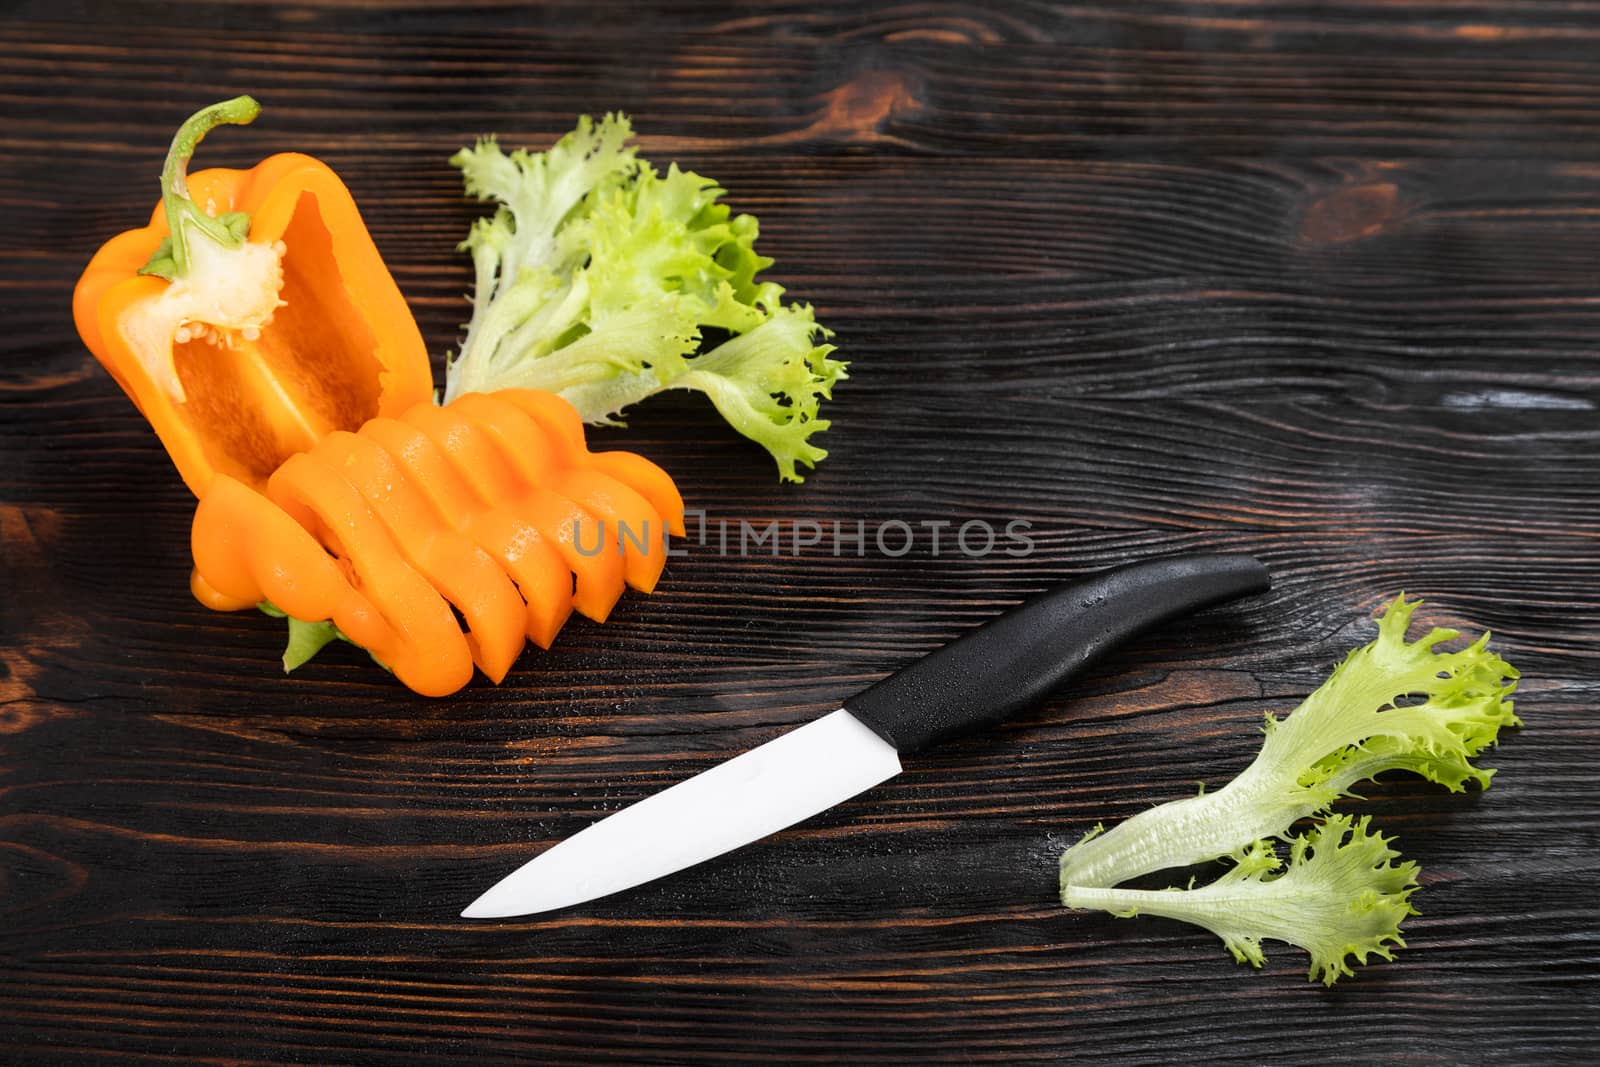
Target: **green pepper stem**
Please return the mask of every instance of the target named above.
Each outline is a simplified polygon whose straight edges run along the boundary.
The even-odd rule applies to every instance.
[[[187,228],[196,227],[207,237],[227,247],[235,247],[241,244],[243,228],[236,225],[232,227],[201,210],[190,197],[187,181],[187,166],[198,144],[215,127],[225,124],[247,125],[258,116],[261,107],[253,97],[242,95],[201,109],[185,121],[174,136],[161,175],[163,202],[171,236],[170,254],[174,267],[172,277],[182,277],[188,270]]]

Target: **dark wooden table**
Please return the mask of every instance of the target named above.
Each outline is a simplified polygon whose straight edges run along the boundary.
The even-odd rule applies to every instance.
[[[135,3],[8,3],[0,41],[0,1060],[17,1063],[988,1062],[1122,1061],[1580,1063],[1600,1055],[1600,726],[1600,463],[1600,4],[1157,2],[1121,7],[935,3],[571,4]],[[899,558],[818,547],[740,559],[692,544],[653,597],[629,596],[610,625],[571,624],[552,654],[526,654],[505,682],[432,702],[409,694],[349,649],[284,679],[274,623],[202,611],[188,594],[190,498],[145,424],[76,338],[67,307],[75,276],[101,240],[147,216],[170,131],[194,106],[245,90],[267,107],[257,126],[208,141],[203,164],[242,165],[287,148],[321,155],[348,180],[437,357],[456,341],[470,269],[453,248],[477,213],[445,159],[479,132],[542,148],[583,112],[628,111],[649,157],[711,173],[760,221],[780,279],[819,308],[853,366],[831,407],[830,458],[803,487],[777,485],[771,463],[692,396],[654,400],[602,441],[655,457],[713,521],[1031,521],[1036,552],[971,559],[925,538]],[[1373,610],[1401,589],[1426,597],[1425,619],[1494,635],[1526,678],[1492,791],[1463,798],[1406,778],[1373,787],[1364,808],[1424,870],[1405,951],[1329,991],[1306,982],[1304,954],[1275,944],[1261,973],[1237,965],[1199,928],[1061,910],[1055,857],[1088,828],[1231,777],[1256,751],[1262,714],[1287,711],[1371,631]],[[522,923],[458,921],[465,901],[536,850],[662,785],[767,739],[1053,581],[1119,562],[1195,547],[1249,550],[1274,569],[1271,595],[1162,629],[1023,721],[915,760],[898,780],[771,840],[635,892]]]

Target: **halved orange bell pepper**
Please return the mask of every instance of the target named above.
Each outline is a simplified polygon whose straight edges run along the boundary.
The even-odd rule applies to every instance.
[[[337,636],[360,646],[419,694],[445,695],[468,683],[475,666],[498,683],[529,639],[548,648],[574,609],[604,621],[627,585],[649,592],[666,562],[662,527],[683,533],[683,500],[668,475],[646,459],[626,453],[590,453],[576,409],[556,396],[520,390],[461,397],[446,409],[435,406],[428,358],[420,334],[343,184],[326,166],[304,155],[276,154],[250,170],[185,171],[196,145],[215,125],[250,123],[260,110],[250,97],[237,97],[191,116],[172,142],[162,177],[164,196],[149,226],[114,237],[93,258],[74,293],[74,317],[84,341],[151,423],[198,501],[191,532],[194,596],[214,610],[260,609],[291,620],[287,670]]]
[[[174,138],[162,175],[163,197],[148,226],[113,237],[92,259],[74,291],[73,316],[83,341],[148,419],[192,492],[201,498],[218,472],[260,490],[282,462],[336,429],[354,431],[373,416],[398,414],[432,396],[431,372],[423,338],[364,226],[351,194],[327,165],[302,154],[272,155],[250,170],[213,169],[186,176],[187,163],[200,140],[218,124],[247,124],[260,110],[249,96],[205,108],[189,119]]]

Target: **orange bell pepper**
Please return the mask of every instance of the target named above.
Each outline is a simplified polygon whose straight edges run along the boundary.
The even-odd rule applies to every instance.
[[[499,683],[528,640],[548,648],[574,610],[603,622],[628,585],[649,592],[662,573],[665,529],[683,533],[683,501],[668,475],[649,461],[629,453],[590,453],[576,409],[558,396],[523,390],[464,396],[442,409],[433,403],[429,361],[417,326],[364,228],[350,193],[325,165],[299,154],[273,155],[251,170],[185,171],[197,143],[218,124],[249,124],[260,110],[252,98],[240,97],[200,111],[178,130],[162,173],[163,199],[147,227],[118,235],[96,253],[74,293],[74,317],[84,341],[151,423],[198,502],[191,531],[194,596],[216,611],[258,607],[291,619],[291,652],[341,636],[366,649],[413,690],[429,696],[455,692],[478,670]]]
[[[624,591],[624,570],[617,552],[598,551],[586,554],[578,541],[584,528],[598,541],[601,520],[577,502],[551,490],[545,483],[522,487],[490,437],[453,405],[446,409],[422,404],[408,410],[403,420],[428,438],[479,500],[498,514],[496,521],[503,523],[511,541],[540,540],[554,548],[575,577],[574,608],[598,622],[604,622]]]
[[[500,394],[468,393],[456,399],[444,410],[457,412],[477,423],[497,444],[505,462],[510,463],[525,482],[551,488],[594,517],[586,526],[588,532],[575,531],[582,552],[597,547],[605,557],[621,553],[626,584],[647,593],[653,591],[666,561],[663,543],[665,520],[645,498],[629,486],[579,461],[576,454],[562,455],[558,443],[507,397],[515,391],[507,390]],[[590,459],[585,447],[582,459]]]
[[[422,494],[450,527],[488,554],[514,583],[526,602],[526,637],[545,649],[549,647],[575,607],[574,574],[557,550],[533,528],[478,497],[434,443],[411,424],[380,417],[366,424],[359,433],[389,452],[410,483]]]
[[[248,124],[260,111],[254,99],[243,96],[200,110],[174,137],[162,175],[163,198],[148,226],[115,236],[93,257],[74,291],[73,316],[83,341],[150,422],[191,491],[200,498],[219,472],[259,491],[282,462],[334,430],[356,430],[371,417],[397,414],[432,396],[431,370],[421,333],[369,236],[349,191],[325,164],[296,152],[273,155],[250,170],[213,169],[187,175],[187,164],[201,138],[218,124]]]
[[[325,465],[325,478],[347,482],[376,513],[411,567],[424,576],[460,615],[473,662],[494,682],[500,682],[523,649],[527,611],[521,593],[494,558],[450,526],[389,453],[368,437],[338,431],[321,440],[309,455]],[[548,629],[550,640],[570,612],[570,604],[559,603],[559,574],[552,572],[550,607],[560,615]]]
[[[420,694],[445,695],[467,683],[474,665],[496,683],[503,678],[528,638],[547,648],[574,609],[602,619],[620,595],[629,569],[646,592],[659,575],[665,556],[661,528],[682,530],[683,508],[675,486],[655,464],[627,453],[590,454],[571,405],[547,394],[508,390],[463,396],[442,409],[424,401],[396,419],[374,417],[353,434],[335,431],[279,466],[261,491],[220,474],[197,506],[191,534],[195,565],[191,586],[200,602],[223,611],[268,601],[297,620],[329,620]],[[618,543],[614,523],[627,522],[643,544]],[[550,433],[531,410],[561,429]]]

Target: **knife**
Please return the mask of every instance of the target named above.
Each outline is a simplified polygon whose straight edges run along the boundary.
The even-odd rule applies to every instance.
[[[1120,644],[1166,620],[1270,588],[1268,571],[1257,559],[1241,554],[1193,554],[1123,566],[1058,586],[1001,615],[845,701],[839,709],[610,815],[553,847],[503,878],[464,910],[462,918],[504,918],[546,912],[617,893],[728,852],[815,815],[898,774],[902,756],[998,722],[1038,702]]]

